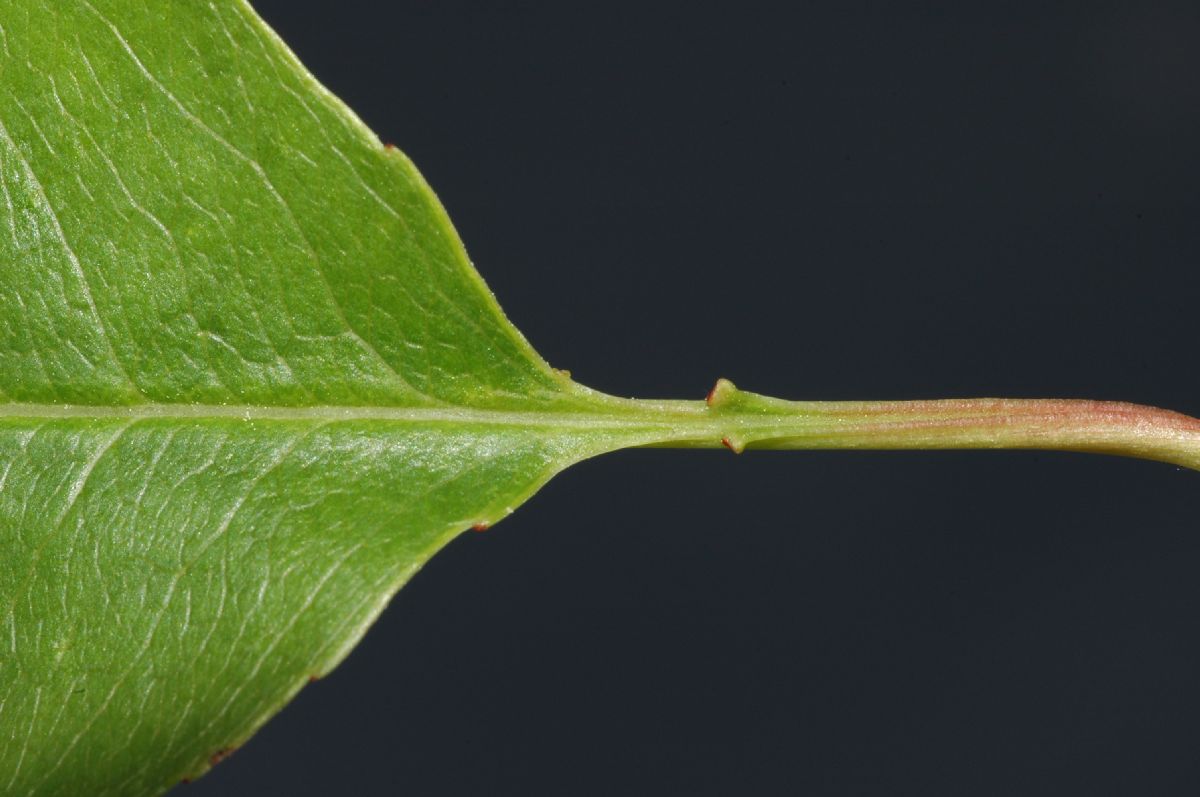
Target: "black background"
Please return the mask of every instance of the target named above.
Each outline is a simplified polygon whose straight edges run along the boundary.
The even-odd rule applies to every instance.
[[[586,384],[620,395],[701,398],[718,375],[753,390],[791,398],[906,398],[993,395],[1122,398],[1200,414],[1195,308],[1200,291],[1200,8],[1195,3],[1015,9],[999,4],[575,4],[257,0],[256,5],[321,80],[416,161],[449,209],[475,261],[512,319],[549,360]],[[629,451],[574,467],[492,532],[460,538],[413,580],[343,666],[301,696],[236,755],[179,795],[1196,794],[1200,788],[1200,522],[1200,475],[1160,464],[1056,453],[757,453]]]

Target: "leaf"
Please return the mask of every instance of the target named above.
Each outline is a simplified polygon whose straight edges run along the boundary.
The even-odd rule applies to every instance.
[[[405,156],[384,147],[301,67],[244,2],[145,4],[103,0],[56,3],[22,0],[5,4],[0,39],[0,392],[5,402],[0,427],[0,792],[7,794],[151,794],[198,773],[244,739],[310,679],[334,667],[395,592],[429,556],[463,529],[500,520],[562,467],[598,452],[662,436],[631,421],[631,406],[582,389],[548,367],[508,322],[469,263],[443,210]]]
[[[1195,466],[1195,428],[1181,416],[1119,405],[1064,402],[927,402],[915,404],[797,404],[754,396],[721,381],[706,402],[632,402],[595,393],[548,367],[507,321],[468,260],[444,212],[407,158],[382,144],[308,74],[243,1],[146,4],[124,0],[9,0],[0,19],[0,511],[0,790],[4,794],[153,794],[200,773],[244,740],[309,680],[335,667],[398,588],[436,551],[464,529],[498,522],[562,468],[589,456],[630,445],[761,447],[1054,447],[1129,453]]]

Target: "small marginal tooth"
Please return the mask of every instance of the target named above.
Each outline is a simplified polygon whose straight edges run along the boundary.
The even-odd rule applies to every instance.
[[[209,762],[211,766],[215,766],[228,757],[236,750],[236,747],[229,746],[218,749],[209,758]]]

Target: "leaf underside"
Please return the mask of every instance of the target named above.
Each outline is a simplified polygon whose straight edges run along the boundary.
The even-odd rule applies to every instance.
[[[511,325],[474,269],[441,206],[408,159],[380,141],[316,81],[242,0],[0,0],[0,795],[154,795],[201,773],[252,734],[304,684],[336,666],[407,578],[456,534],[501,520],[557,472],[586,457],[633,445],[786,448],[1036,448],[1123,454],[1200,469],[1200,419],[1114,402],[978,399],[904,402],[786,402],[746,393],[721,379],[705,402],[633,402],[590,391],[547,365]]]
[[[501,519],[561,468],[597,452],[656,439],[617,401],[580,387],[546,365],[507,321],[468,260],[443,210],[407,158],[381,143],[309,75],[244,1],[145,3],[140,0],[5,0],[0,6],[0,614],[0,794],[152,795],[198,773],[246,738],[306,682],[335,666],[413,571],[461,530]]]

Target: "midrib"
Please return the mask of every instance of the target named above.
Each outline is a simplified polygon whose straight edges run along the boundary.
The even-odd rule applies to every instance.
[[[377,421],[423,423],[456,423],[532,427],[557,427],[591,429],[621,429],[655,427],[677,427],[682,423],[708,425],[713,419],[705,417],[703,403],[693,407],[691,402],[647,402],[644,406],[624,408],[623,412],[570,409],[535,411],[513,411],[459,407],[412,408],[326,405],[297,407],[253,405],[146,403],[120,406],[108,405],[25,403],[0,403],[0,418],[73,419],[191,420],[228,419],[251,421]]]

